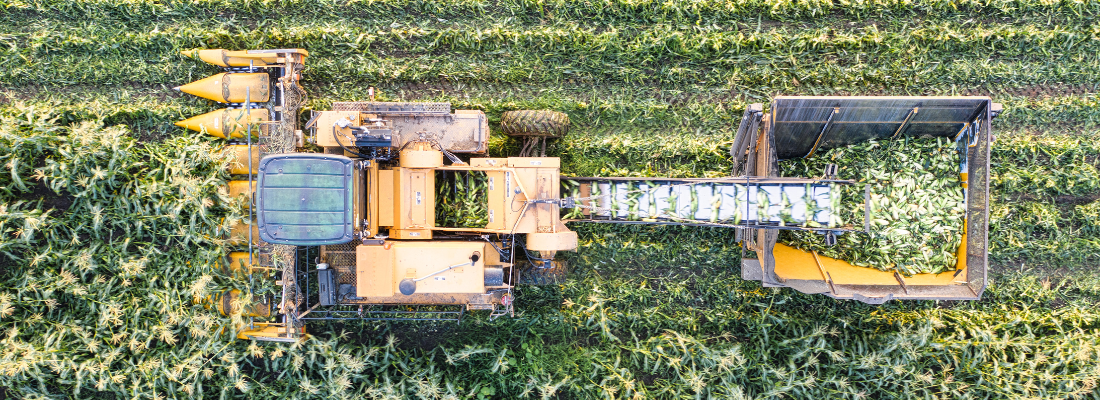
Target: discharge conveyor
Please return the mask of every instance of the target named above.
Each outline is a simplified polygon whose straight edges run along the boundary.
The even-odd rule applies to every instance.
[[[792,229],[846,231],[857,229],[836,217],[840,199],[838,185],[851,185],[852,181],[823,179],[743,177],[707,179],[636,178],[562,178],[564,192],[569,194],[576,208],[567,215],[567,219],[598,222],[643,223],[745,227],[764,229]]]

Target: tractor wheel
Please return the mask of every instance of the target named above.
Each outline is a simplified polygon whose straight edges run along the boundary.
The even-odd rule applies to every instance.
[[[503,132],[511,136],[528,136],[559,137],[565,135],[568,130],[570,124],[568,115],[561,112],[546,110],[519,110],[503,112],[501,119],[501,127]]]
[[[551,261],[551,268],[536,268],[533,264],[525,262],[519,265],[519,284],[524,285],[535,285],[539,286],[548,285],[556,285],[564,282],[568,274],[568,269],[566,263],[559,261]]]

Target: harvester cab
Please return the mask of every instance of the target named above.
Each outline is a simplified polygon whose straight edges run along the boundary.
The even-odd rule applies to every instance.
[[[770,287],[789,287],[805,292],[877,304],[890,299],[977,299],[985,285],[990,120],[1000,109],[986,97],[942,98],[778,97],[767,114],[758,103],[747,108],[730,153],[734,164],[732,177],[699,179],[665,178],[561,177],[559,158],[544,156],[547,139],[563,136],[569,124],[566,114],[549,111],[513,111],[502,114],[502,131],[523,140],[519,157],[488,157],[489,129],[487,116],[480,110],[452,110],[450,103],[335,102],[331,110],[313,111],[300,130],[297,117],[305,94],[297,83],[307,52],[294,49],[253,51],[200,50],[191,54],[226,71],[178,89],[228,105],[225,109],[186,120],[178,125],[234,141],[226,148],[234,159],[229,172],[241,178],[228,184],[231,196],[247,196],[248,217],[229,236],[241,249],[229,254],[227,272],[248,276],[253,293],[229,292],[207,299],[224,314],[249,317],[236,331],[239,338],[293,342],[305,336],[304,323],[313,320],[364,319],[448,320],[461,318],[467,310],[486,310],[491,318],[514,314],[514,288],[521,283],[556,283],[566,267],[555,254],[577,248],[577,236],[564,222],[689,225],[736,228],[738,242],[758,256],[742,260],[742,276]],[[869,232],[870,211],[843,220],[839,208],[841,187],[855,188],[856,181],[837,178],[836,165],[827,165],[817,178],[779,176],[778,160],[803,157],[853,143],[920,136],[947,137],[959,142],[961,181],[968,186],[966,223],[957,272],[906,277],[853,265],[776,243],[780,230],[817,232],[824,243],[835,244],[839,235]],[[302,152],[308,142],[323,152]]]

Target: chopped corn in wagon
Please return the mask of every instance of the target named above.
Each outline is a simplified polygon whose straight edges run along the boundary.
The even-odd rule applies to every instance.
[[[837,164],[839,178],[856,180],[858,185],[841,187],[841,215],[844,220],[862,220],[865,212],[865,186],[869,185],[870,232],[866,234],[846,234],[839,237],[836,246],[824,246],[818,236],[797,231],[784,232],[779,241],[803,250],[812,250],[826,256],[846,261],[853,265],[871,267],[886,271],[896,271],[907,276],[917,273],[936,273],[955,269],[957,261],[956,253],[961,241],[966,209],[962,185],[959,179],[959,158],[955,143],[944,138],[906,139],[891,141],[871,141],[832,149],[818,157],[787,160],[780,163],[784,176],[802,176],[823,170],[828,163]]]

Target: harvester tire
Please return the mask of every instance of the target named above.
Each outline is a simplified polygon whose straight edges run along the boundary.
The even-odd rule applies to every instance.
[[[524,285],[534,285],[539,286],[560,284],[565,282],[568,274],[568,269],[566,263],[559,261],[552,261],[552,268],[536,268],[532,263],[522,263],[519,267],[519,284]]]
[[[561,137],[567,133],[570,123],[568,115],[561,112],[546,110],[519,110],[503,112],[501,119],[501,125],[502,131],[510,136],[528,136]]]

